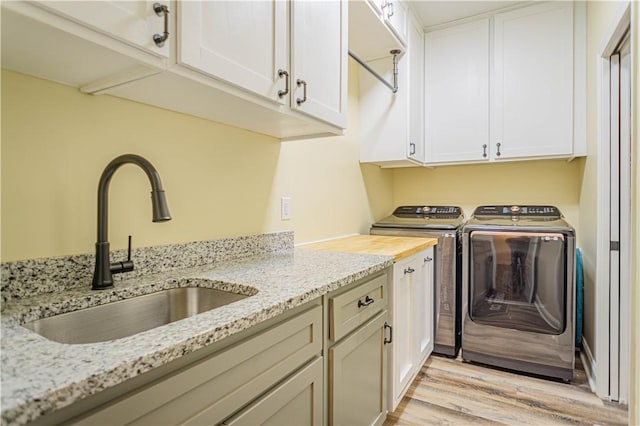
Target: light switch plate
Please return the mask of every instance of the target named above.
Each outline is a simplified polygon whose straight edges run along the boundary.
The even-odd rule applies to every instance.
[[[282,197],[281,200],[281,220],[290,220],[291,218],[291,197]]]

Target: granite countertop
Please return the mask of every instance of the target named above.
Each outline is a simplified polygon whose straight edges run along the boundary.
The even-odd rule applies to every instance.
[[[116,282],[114,290],[90,291],[90,286],[14,300],[4,303],[1,319],[2,335],[1,348],[2,376],[2,425],[20,425],[125,381],[250,327],[392,265],[394,257],[386,256],[290,249],[218,262],[214,264],[187,268],[149,275]],[[73,345],[53,342],[19,325],[27,321],[165,289],[196,284],[203,286],[258,294],[225,306],[131,336],[107,342]]]
[[[394,236],[362,235],[356,235],[315,243],[299,247],[304,249],[352,253],[393,256],[397,260],[405,258],[437,244],[437,238],[406,237]]]

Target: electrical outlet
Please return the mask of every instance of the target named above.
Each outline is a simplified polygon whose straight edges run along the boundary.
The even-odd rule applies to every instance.
[[[281,200],[281,220],[290,220],[292,215],[291,214],[291,198],[289,197],[282,197]]]

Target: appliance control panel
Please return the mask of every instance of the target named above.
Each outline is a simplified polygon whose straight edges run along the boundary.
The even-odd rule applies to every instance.
[[[415,216],[426,217],[455,218],[462,215],[462,211],[460,207],[454,206],[426,206],[422,205],[420,206],[401,206],[396,209],[393,214],[400,217]]]
[[[533,217],[556,218],[561,218],[562,216],[557,207],[540,205],[498,205],[496,206],[479,206],[474,212],[474,216],[526,216]]]

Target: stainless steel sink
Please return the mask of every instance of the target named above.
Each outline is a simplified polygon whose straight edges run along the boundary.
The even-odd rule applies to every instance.
[[[171,289],[71,312],[33,321],[22,325],[50,340],[61,343],[74,344],[94,343],[112,340],[129,336],[235,302],[250,296],[208,288],[189,287]]]

